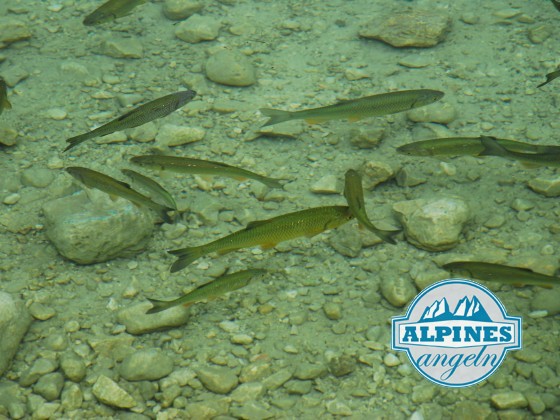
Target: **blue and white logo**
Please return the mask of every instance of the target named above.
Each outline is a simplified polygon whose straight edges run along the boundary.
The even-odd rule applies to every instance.
[[[495,372],[504,358],[507,351],[521,349],[521,317],[508,316],[503,305],[487,288],[475,282],[461,279],[452,279],[436,283],[425,289],[414,299],[404,317],[393,317],[392,322],[392,349],[402,351],[406,351],[410,360],[419,372],[428,379],[440,385],[451,387],[463,387],[473,385],[485,379]]]

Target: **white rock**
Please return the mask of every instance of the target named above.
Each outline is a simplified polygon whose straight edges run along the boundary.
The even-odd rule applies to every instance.
[[[169,147],[182,145],[191,143],[202,140],[205,136],[205,130],[201,128],[195,127],[180,126],[171,124],[165,124],[160,129],[155,138],[157,145]]]

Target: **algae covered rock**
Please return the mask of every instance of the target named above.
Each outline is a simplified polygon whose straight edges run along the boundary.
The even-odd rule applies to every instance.
[[[244,55],[238,51],[222,50],[209,58],[206,64],[206,75],[211,81],[225,85],[234,86],[249,86],[256,83],[256,72],[254,67],[250,60]]]
[[[142,243],[150,237],[153,227],[153,217],[147,209],[142,209],[126,200],[119,198],[114,201],[107,195],[98,191],[92,190],[87,193],[82,191],[72,195],[53,200],[45,204],[43,208],[47,236],[59,252],[65,257],[80,264],[88,264],[110,260],[140,248]]]
[[[23,338],[31,323],[32,318],[23,302],[15,298],[10,294],[0,291],[0,377],[6,371],[15,355],[20,342]]]

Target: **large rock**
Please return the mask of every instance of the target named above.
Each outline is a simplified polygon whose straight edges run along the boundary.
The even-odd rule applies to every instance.
[[[394,47],[432,47],[443,41],[450,27],[451,21],[447,13],[433,10],[422,10],[414,8],[415,9],[406,9],[395,13],[379,15],[360,30],[359,35],[364,38],[375,39],[380,40]]]
[[[223,50],[210,57],[207,61],[205,68],[207,77],[214,82],[225,85],[236,86],[250,86],[256,82],[256,74],[254,66],[248,58],[238,51]]]
[[[0,378],[9,366],[16,352],[20,342],[31,324],[32,318],[25,306],[23,302],[9,294],[4,292],[0,292]]]
[[[126,200],[119,198],[113,201],[107,194],[94,190],[82,191],[75,194],[57,199],[46,203],[43,208],[47,236],[60,253],[65,257],[80,264],[88,264],[110,260],[141,248],[141,244],[150,237],[153,227],[153,218],[147,209],[140,208]]]
[[[420,248],[430,251],[441,251],[451,249],[456,245],[465,224],[469,219],[469,209],[465,201],[458,198],[447,197],[428,200],[422,199],[398,202],[393,205],[393,209],[404,228],[405,235],[410,243]]]

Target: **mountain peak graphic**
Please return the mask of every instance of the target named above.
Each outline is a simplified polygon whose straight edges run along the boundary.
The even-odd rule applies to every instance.
[[[476,296],[473,296],[471,300],[466,296],[459,300],[454,311],[450,311],[448,303],[445,298],[435,301],[425,309],[420,320],[428,322],[434,321],[453,320],[466,320],[491,322],[491,319]]]

